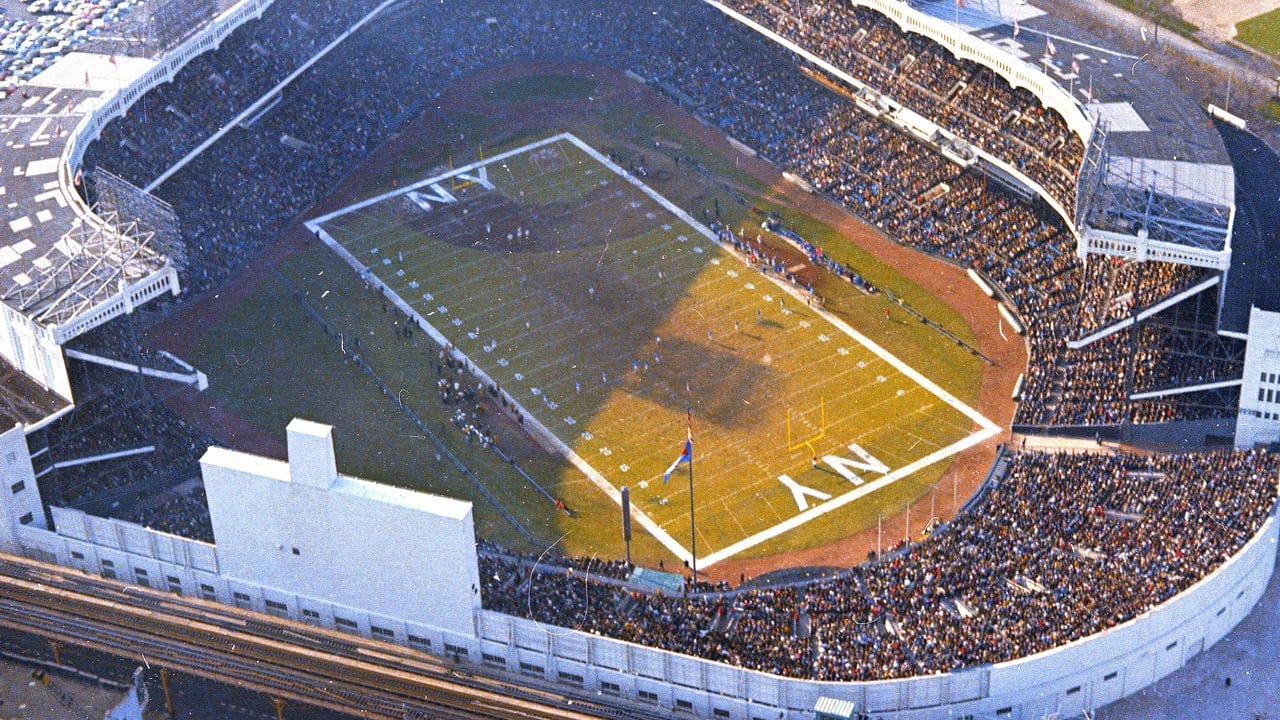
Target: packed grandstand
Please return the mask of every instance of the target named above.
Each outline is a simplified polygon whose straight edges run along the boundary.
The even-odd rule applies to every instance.
[[[390,6],[377,36],[355,34],[290,85],[270,114],[234,129],[155,190],[180,216],[187,250],[182,279],[189,297],[198,297],[225,282],[382,142],[430,107],[443,88],[472,72],[519,61],[574,60],[630,71],[906,246],[978,271],[1016,308],[1030,346],[1030,360],[1014,424],[1038,429],[1095,428],[1235,415],[1234,400],[1192,394],[1132,400],[1134,393],[1240,377],[1243,344],[1213,333],[1213,302],[1180,309],[1074,349],[1067,344],[1197,284],[1208,271],[1179,264],[1078,256],[1074,229],[1043,201],[1021,196],[976,170],[956,165],[937,146],[862,111],[850,98],[814,81],[815,67],[706,3],[525,2],[517,13],[497,0]],[[1280,459],[1266,452],[1203,451],[1174,454],[1071,454],[1022,450],[1003,455],[1002,470],[962,512],[927,539],[818,581],[775,587],[699,586],[693,593],[662,595],[627,583],[628,565],[571,559],[522,557],[490,544],[482,545],[483,602],[490,609],[782,675],[823,680],[867,680],[930,674],[1020,657],[1088,636],[1137,616],[1204,578],[1252,538],[1273,510]],[[779,0],[731,0],[726,4],[1024,173],[1068,210],[1074,208],[1086,143],[1034,95],[864,6]],[[84,173],[103,167],[144,188],[379,4],[371,0],[277,0],[265,13],[144,96],[87,149]],[[122,434],[145,433],[163,452],[59,470],[45,481],[48,501],[69,505],[176,478],[211,442],[137,387],[119,398],[99,369],[85,368],[75,382],[87,391],[76,413],[40,434],[46,446],[83,450],[128,444]],[[187,490],[160,498],[129,516],[152,527],[204,540],[213,539],[201,498]],[[141,351],[128,332],[108,324],[73,345],[128,355]],[[124,418],[148,417],[146,429]]]

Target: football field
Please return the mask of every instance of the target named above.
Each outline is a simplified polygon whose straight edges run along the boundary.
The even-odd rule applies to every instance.
[[[598,491],[620,503],[620,487],[629,486],[636,522],[683,560],[691,557],[689,474],[692,465],[699,567],[706,567],[841,508],[998,433],[998,427],[852,328],[812,303],[808,293],[719,241],[716,234],[645,185],[643,168],[624,170],[572,135],[562,134],[417,182],[312,220],[306,226],[441,344],[449,347],[510,398],[530,433],[586,473]],[[692,463],[680,463],[666,483],[664,474],[682,453],[688,432],[693,438]],[[742,233],[748,241],[761,231],[747,227]]]

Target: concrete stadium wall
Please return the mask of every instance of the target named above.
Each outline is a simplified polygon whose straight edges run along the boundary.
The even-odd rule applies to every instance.
[[[57,342],[51,330],[38,324],[21,312],[4,303],[0,303],[0,356],[40,385],[68,401],[72,399],[70,384],[61,346]]]
[[[479,609],[474,611],[474,632],[452,630],[361,607],[357,588],[315,596],[267,586],[257,579],[228,577],[215,546],[68,509],[53,508],[56,532],[29,525],[13,527],[15,545],[1,550],[102,575],[383,640],[394,641],[536,684],[610,696],[681,713],[738,719],[809,718],[820,696],[852,701],[859,710],[890,720],[954,717],[1035,718],[1054,713],[1070,716],[1132,694],[1176,669],[1234,629],[1260,599],[1275,566],[1279,523],[1274,512],[1257,535],[1218,570],[1162,605],[1107,631],[1023,659],[939,675],[887,681],[844,683],[790,679]],[[471,589],[458,582],[436,590],[435,601],[452,590],[460,601],[471,601]],[[389,579],[411,584],[419,578],[397,574]],[[342,553],[359,564],[361,556]]]

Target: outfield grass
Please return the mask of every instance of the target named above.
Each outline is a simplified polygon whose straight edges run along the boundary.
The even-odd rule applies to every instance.
[[[964,438],[972,422],[863,344],[709,240],[566,139],[487,164],[488,178],[495,188],[451,188],[461,202],[420,206],[400,194],[320,223],[364,273],[366,267],[484,371],[613,486],[631,485],[635,504],[687,549],[687,484],[664,484],[659,476],[683,440],[685,408],[697,418],[699,553],[709,554],[794,517],[802,508],[779,477],[785,475],[827,496],[835,496]],[[829,455],[848,457],[853,442],[885,465],[851,478],[809,461]]]
[[[1274,57],[1280,58],[1280,8],[1273,10],[1243,21],[1236,25],[1237,35],[1238,40]]]
[[[479,536],[524,549],[528,545],[459,472],[434,459],[434,451],[371,381],[341,361],[335,342],[305,317],[274,279],[200,341],[196,361],[208,370],[214,391],[256,423],[282,436],[287,418],[298,415],[335,424],[341,470],[398,485],[470,499],[475,502]],[[345,340],[360,334],[363,356],[402,397],[479,476],[509,512],[536,535],[535,546],[556,544],[567,553],[619,557],[623,549],[616,508],[577,468],[531,449],[518,453],[521,466],[555,493],[571,499],[573,518],[554,511],[516,472],[476,445],[468,445],[448,422],[447,411],[435,397],[434,374],[422,361],[434,351],[420,333],[410,344],[395,334],[397,317],[382,312],[380,298],[364,289],[359,279],[331,252],[318,245],[288,259],[278,268]],[[553,132],[569,129],[594,146],[632,161],[660,165],[654,145],[697,159],[716,179],[733,186],[752,203],[769,210],[776,206],[773,193],[729,159],[725,159],[630,100],[619,104],[583,103],[581,112],[564,112]],[[918,323],[884,323],[885,298],[867,296],[842,281],[824,275],[816,284],[828,307],[963,401],[976,401],[982,366],[971,354]],[[540,126],[512,126],[471,111],[457,111],[394,158],[388,171],[365,188],[365,197],[447,170],[451,154],[457,166],[476,159],[481,144],[486,158],[550,133]],[[757,555],[823,544],[875,525],[878,514],[891,515],[929,490],[950,464],[946,460],[929,467],[744,554]],[[887,287],[960,336],[972,340],[972,334],[954,311],[830,228],[784,209],[789,224],[879,286]],[[649,180],[662,194],[694,214],[718,200],[727,224],[753,224],[758,220],[716,184],[695,173],[681,170]],[[682,408],[642,391],[641,398],[665,415],[649,461],[659,474],[674,457],[684,434]],[[281,356],[308,357],[306,369],[252,361],[262,338],[271,338]],[[652,566],[671,556],[643,532],[637,531],[632,549],[635,560]],[[579,282],[594,253],[583,247],[574,264],[561,257],[565,282]],[[665,509],[674,533],[688,530],[673,487]],[[791,475],[804,485],[840,490],[808,475],[807,451],[796,456],[800,471]],[[687,280],[690,287],[719,292],[704,275],[709,262]],[[703,478],[703,428],[699,428],[698,479]],[[699,521],[700,534],[713,527],[715,509]],[[699,495],[725,506],[733,501],[699,490]],[[690,326],[691,340],[706,340],[704,328]],[[530,205],[556,200],[525,195]],[[788,493],[779,508],[797,508]],[[333,388],[326,395],[316,396],[315,387]],[[712,542],[700,540],[701,556]],[[726,325],[712,332],[734,334]],[[707,422],[700,410],[696,423]]]
[[[496,104],[506,104],[524,102],[535,100],[572,100],[589,98],[599,85],[594,79],[570,75],[553,74],[518,77],[496,83],[485,90],[483,96],[486,100]]]
[[[1149,19],[1155,19],[1159,12],[1159,22],[1162,28],[1170,30],[1187,37],[1191,37],[1199,31],[1198,26],[1185,20],[1179,16],[1167,10],[1159,11],[1152,11],[1149,0],[1107,0],[1113,4],[1139,16]]]

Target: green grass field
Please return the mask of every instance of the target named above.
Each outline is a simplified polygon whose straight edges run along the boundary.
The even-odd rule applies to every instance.
[[[1273,10],[1238,23],[1236,27],[1238,40],[1274,57],[1280,58],[1280,8]]]
[[[666,535],[685,549],[689,544],[687,480],[665,484],[661,476],[684,442],[686,409],[692,412],[695,447],[699,557],[727,555],[802,512],[861,487],[970,436],[974,420],[907,375],[898,361],[871,348],[711,240],[570,141],[562,139],[485,164],[490,190],[478,184],[459,189],[455,178],[397,193],[311,223],[347,252],[356,269],[374,275],[580,458],[579,468],[602,489],[631,486],[633,503]],[[796,483],[812,491],[796,496]],[[575,506],[581,494],[566,497]]]
[[[540,449],[523,433],[509,426],[498,443],[517,460],[514,466],[466,439],[450,422],[451,408],[439,402],[433,369],[437,348],[423,332],[408,340],[396,334],[405,318],[382,309],[382,301],[335,252],[318,242],[275,262],[276,276],[267,276],[234,311],[209,326],[192,329],[199,337],[187,356],[209,375],[213,397],[280,439],[290,417],[303,417],[334,425],[340,470],[377,481],[473,501],[478,536],[526,551],[554,546],[572,555],[623,556],[618,507],[581,469]],[[975,336],[956,311],[835,229],[791,209],[777,192],[655,110],[651,100],[634,96],[608,102],[561,102],[550,116],[524,112],[523,99],[567,99],[598,81],[537,72],[513,82],[509,74],[448,105],[445,114],[370,157],[381,166],[345,196],[370,197],[567,130],[603,152],[664,169],[645,180],[664,197],[695,214],[718,201],[727,225],[754,225],[755,214],[725,191],[731,186],[757,208],[781,211],[791,226],[879,287],[887,288],[969,343]],[[965,403],[976,403],[983,363],[947,338],[916,322],[884,322],[884,310],[893,308],[883,295],[869,296],[827,274],[813,279],[827,309]],[[931,490],[951,463],[945,459],[904,475],[857,500],[741,552],[741,556],[758,556],[824,545],[870,527]],[[598,408],[582,385],[590,405],[573,411],[585,422],[601,422],[632,389],[650,393],[630,400],[633,406],[654,408],[661,421],[640,428],[653,438],[643,472],[651,487],[639,489],[640,468],[624,473],[642,510],[668,513],[675,537],[687,540],[687,522],[675,520],[681,500],[673,478],[668,505],[652,507],[662,486],[658,476],[678,454],[684,431],[683,405],[641,385],[616,388]],[[707,408],[695,407],[700,534],[713,530],[720,520],[704,520],[701,512],[716,513],[717,492],[701,489],[714,435],[721,432]],[[579,288],[603,249],[596,238],[562,250],[555,282]],[[796,464],[795,482],[833,494],[853,485],[829,473],[811,471],[806,450],[775,462]],[[398,408],[399,402],[417,414],[490,492],[492,501],[447,459],[437,459],[435,446]],[[670,568],[674,554],[638,528],[630,551],[636,562],[654,567],[664,558]],[[396,391],[394,399],[342,358],[338,344],[359,337],[361,357]],[[628,217],[603,227],[612,239],[629,232],[632,244],[653,223],[627,207]],[[707,362],[741,363],[741,369],[771,380],[777,369],[726,351],[708,355]],[[709,328],[720,342],[735,334],[728,316],[720,326],[686,328],[689,352],[699,352]],[[751,476],[749,480],[770,487],[772,505],[796,518],[797,506],[775,477]],[[572,515],[557,512],[516,469],[520,468],[554,494],[570,500]],[[709,289],[711,267],[709,255],[699,255],[683,282]],[[542,384],[558,393],[550,399],[566,409],[583,400],[554,377]],[[655,146],[697,161],[706,175],[655,157]],[[425,220],[420,208],[405,202],[402,218]],[[302,302],[323,318],[329,332],[301,310]],[[757,336],[753,309],[740,328]],[[529,404],[539,419],[555,418],[535,401]],[[673,349],[663,349],[663,372],[670,372]],[[707,538],[699,540],[699,556],[718,545]],[[629,330],[608,318],[607,331]],[[571,203],[557,227],[568,227]],[[554,221],[554,207],[536,207]],[[756,422],[777,423],[777,412]],[[750,511],[766,510],[741,498]],[[584,321],[575,331],[600,327]],[[533,212],[510,204],[516,214]],[[607,477],[617,480],[617,462]],[[665,345],[679,336],[662,335]]]

